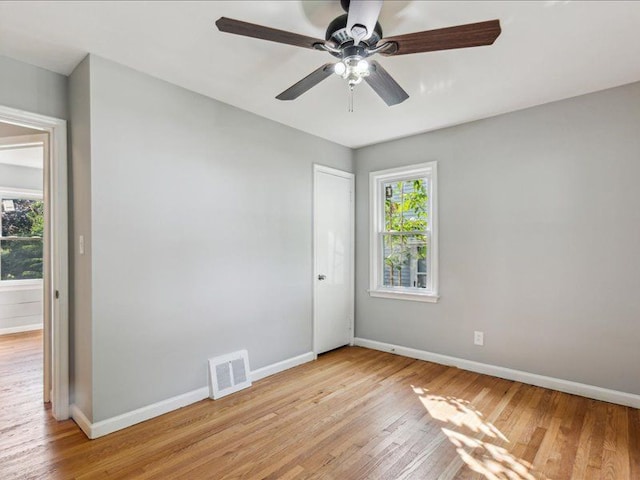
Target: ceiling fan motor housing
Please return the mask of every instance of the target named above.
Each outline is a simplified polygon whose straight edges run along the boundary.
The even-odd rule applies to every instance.
[[[348,14],[343,14],[332,21],[329,25],[326,32],[325,40],[334,42],[340,49],[355,41],[347,30]],[[376,21],[376,25],[372,34],[369,38],[360,42],[369,47],[374,47],[382,37],[382,29],[380,23]]]
[[[349,59],[363,59],[370,55],[367,50],[363,47],[359,46],[348,45],[342,49],[342,54],[341,58],[345,61]]]

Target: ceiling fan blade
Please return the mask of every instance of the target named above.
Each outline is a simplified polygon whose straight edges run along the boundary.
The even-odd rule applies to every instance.
[[[360,40],[367,40],[374,31],[382,6],[384,0],[351,0],[348,7],[347,30],[355,40],[357,46]],[[365,30],[360,29],[352,30],[357,25],[365,27]]]
[[[294,33],[228,18],[222,17],[215,22],[220,31],[244,36],[307,48],[314,49],[314,44],[319,43],[325,43],[323,40]]]
[[[501,32],[499,19],[481,22],[413,33],[396,36],[383,39],[380,43],[389,42],[394,42],[398,47],[382,52],[383,55],[400,55],[470,47],[488,45],[492,45]]]
[[[375,61],[370,61],[370,72],[369,76],[363,78],[372,88],[385,102],[389,107],[400,103],[410,97],[402,88],[380,64]]]
[[[334,70],[333,69],[334,64],[328,63],[313,71],[313,72],[278,95],[275,99],[282,100],[294,100],[307,91],[321,82],[332,74]]]

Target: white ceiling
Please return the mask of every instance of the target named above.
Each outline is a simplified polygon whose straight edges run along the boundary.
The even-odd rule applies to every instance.
[[[17,125],[1,122],[0,123],[0,139],[4,137],[10,137],[26,135],[38,134],[42,134],[44,132],[37,130]]]
[[[322,38],[328,22],[342,12],[337,1],[285,1],[151,2],[0,2],[0,54],[69,75],[87,51],[257,114],[350,147],[357,147],[470,121],[640,80],[640,2],[587,1],[583,2],[554,1],[442,2],[407,0],[386,1],[379,19],[387,36],[498,18],[503,31],[493,46],[393,57],[377,58],[412,97],[400,105],[388,108],[365,83],[356,88],[355,113],[347,113],[347,85],[334,75],[293,102],[280,102],[273,97],[333,57],[326,53],[217,32],[213,21],[224,16]]]

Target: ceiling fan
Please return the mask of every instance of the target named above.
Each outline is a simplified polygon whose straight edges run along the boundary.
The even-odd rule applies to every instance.
[[[383,38],[382,29],[378,20],[383,0],[341,0],[341,4],[346,13],[334,19],[328,26],[324,40],[233,19],[222,17],[215,22],[220,31],[245,36],[327,52],[340,60],[335,63],[326,63],[275,97],[280,100],[293,100],[335,73],[347,81],[350,91],[364,79],[388,106],[399,104],[410,96],[376,60],[366,60],[376,54],[391,56],[487,45],[492,45],[501,32],[499,19]]]

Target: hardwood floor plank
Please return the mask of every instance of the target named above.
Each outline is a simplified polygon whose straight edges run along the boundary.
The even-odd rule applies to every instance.
[[[272,479],[345,480],[380,479],[401,480],[516,478],[525,480],[610,478],[617,480],[640,479],[640,413],[636,410],[377,351],[349,346],[320,356],[318,360],[256,382],[251,388],[216,401],[205,400],[90,442],[72,421],[56,422],[41,401],[41,331],[0,337],[0,476],[3,480],[190,479],[241,480]]]
[[[627,408],[628,420],[629,444],[628,448],[629,454],[629,464],[630,478],[640,479],[640,410],[631,408]]]
[[[605,432],[607,420],[607,412],[608,404],[603,402],[596,402],[593,406],[593,414],[595,418],[593,433],[591,439],[591,445],[589,451],[589,456],[587,472],[599,472],[602,468],[602,461],[605,436]]]
[[[580,430],[583,426],[587,408],[588,400],[580,397],[570,396],[568,404],[568,411],[563,412],[560,427],[554,448],[554,451],[547,463],[545,471],[550,478],[570,478],[571,473],[573,466],[571,462],[567,462],[566,459],[575,459],[577,451]]]
[[[578,440],[574,463],[570,478],[585,478],[587,475],[587,470],[589,458],[589,450],[595,425],[595,416],[592,411],[594,400],[588,400],[588,405],[582,426],[579,430],[580,432],[580,436]]]

